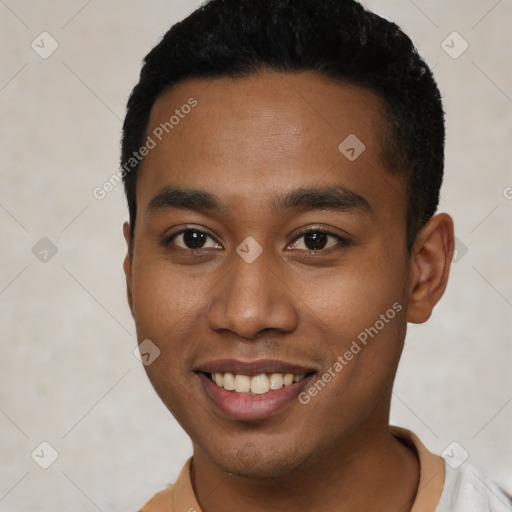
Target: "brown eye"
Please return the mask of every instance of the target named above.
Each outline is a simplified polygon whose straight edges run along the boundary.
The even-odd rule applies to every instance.
[[[328,236],[324,233],[309,233],[304,236],[304,243],[308,250],[317,250],[325,248],[328,240]]]
[[[207,235],[203,233],[195,231],[187,231],[182,234],[184,244],[189,248],[194,249],[198,248],[202,248],[206,242]]]
[[[312,252],[326,252],[330,249],[336,248],[336,246],[346,246],[350,245],[350,241],[331,232],[318,229],[314,229],[303,233],[294,241],[292,245],[296,249]],[[300,243],[301,239],[304,242]]]
[[[183,249],[195,250],[209,248],[217,248],[221,246],[216,242],[205,232],[198,230],[188,229],[175,234],[169,238],[169,242]]]

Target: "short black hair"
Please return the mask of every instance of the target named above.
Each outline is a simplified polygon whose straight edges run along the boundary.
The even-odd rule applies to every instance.
[[[174,25],[144,59],[139,82],[130,94],[123,129],[121,164],[125,166],[122,174],[128,203],[133,244],[136,214],[136,187],[139,162],[127,171],[126,163],[143,144],[151,109],[156,99],[163,91],[180,82],[191,78],[211,79],[221,77],[242,78],[263,70],[291,73],[313,71],[335,81],[366,88],[376,94],[384,105],[385,118],[382,153],[389,171],[404,176],[407,186],[407,250],[411,249],[418,231],[436,212],[443,175],[445,129],[441,95],[430,69],[418,53],[410,39],[398,26],[366,10],[355,0],[210,0],[182,21]]]

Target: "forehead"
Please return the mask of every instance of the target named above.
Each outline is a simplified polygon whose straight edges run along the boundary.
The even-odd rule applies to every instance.
[[[234,205],[241,202],[262,205],[266,201],[297,187],[340,185],[372,200],[396,202],[398,196],[403,199],[403,186],[386,168],[382,157],[383,125],[383,107],[380,98],[368,90],[331,81],[314,73],[287,73],[263,72],[243,78],[194,79],[180,83],[160,95],[152,109],[145,136],[154,139],[155,146],[144,159],[138,180],[137,197],[141,209],[147,206],[156,192],[170,185],[181,188],[201,188],[224,198],[224,203]]]

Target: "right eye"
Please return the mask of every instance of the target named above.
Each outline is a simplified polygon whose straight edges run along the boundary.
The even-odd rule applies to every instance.
[[[171,243],[184,250],[193,250],[212,249],[217,249],[222,247],[206,232],[196,229],[185,229],[168,237],[166,242],[169,244]],[[207,245],[209,240],[211,245]]]

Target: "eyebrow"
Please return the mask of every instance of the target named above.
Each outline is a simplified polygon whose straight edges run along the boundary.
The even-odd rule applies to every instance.
[[[150,202],[147,209],[147,214],[156,213],[170,209],[184,209],[208,212],[220,212],[227,207],[214,197],[215,196],[205,191],[194,189],[183,189],[172,187],[166,187],[156,195]]]
[[[361,196],[341,185],[335,185],[318,188],[302,188],[295,190],[280,197],[272,205],[274,213],[278,213],[290,210],[328,210],[338,212],[342,212],[359,211],[363,213],[368,213],[372,210],[368,201]]]
[[[323,210],[339,212],[346,212],[359,211],[363,213],[368,213],[372,210],[368,201],[361,196],[341,185],[335,185],[318,188],[312,187],[297,189],[275,199],[272,203],[272,211],[277,214],[292,210],[298,211],[313,210]],[[202,190],[194,189],[184,189],[173,187],[166,187],[155,196],[150,202],[147,209],[147,214],[163,212],[170,209],[179,209],[192,210],[207,213],[221,213],[228,209],[227,205],[213,194]]]

